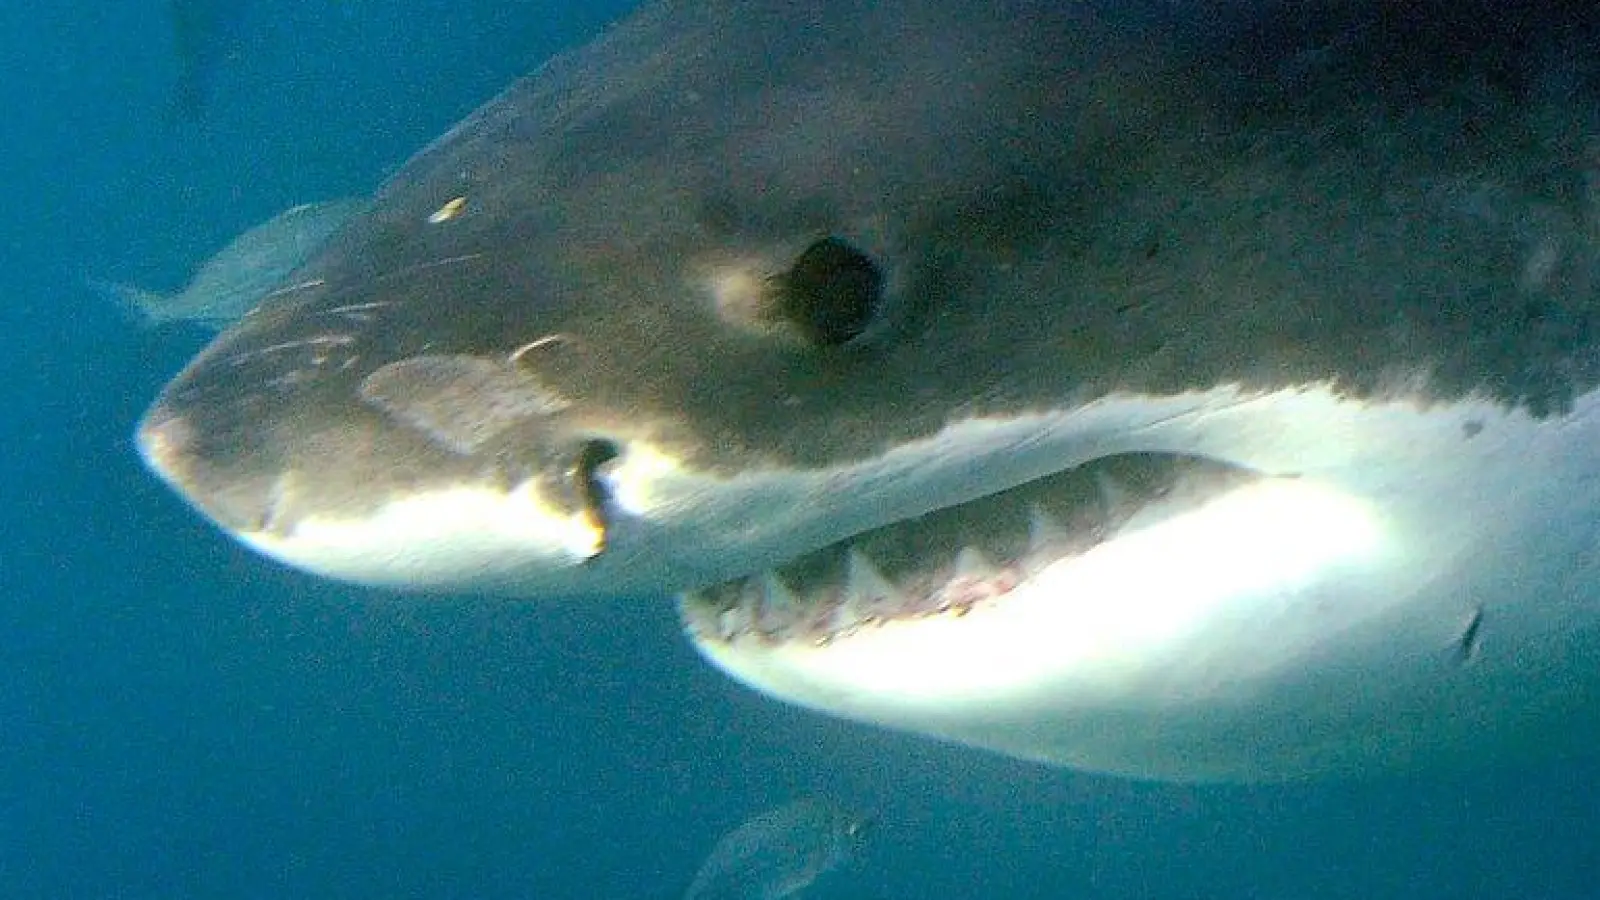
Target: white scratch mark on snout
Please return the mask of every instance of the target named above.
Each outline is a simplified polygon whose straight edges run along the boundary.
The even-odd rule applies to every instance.
[[[523,344],[514,350],[508,357],[508,362],[515,367],[524,355],[534,350],[562,343],[576,344],[576,339],[569,335],[562,333],[552,333]]]

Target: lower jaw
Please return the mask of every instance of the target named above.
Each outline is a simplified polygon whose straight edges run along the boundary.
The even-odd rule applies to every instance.
[[[1109,458],[963,505],[862,534],[757,575],[732,580],[683,596],[680,608],[695,648],[713,665],[755,691],[820,712],[1071,767],[1174,780],[1277,780],[1372,755],[1366,720],[1387,721],[1391,698],[1366,701],[1370,674],[1416,675],[1392,664],[1438,644],[1439,636],[1400,609],[1428,587],[1392,514],[1345,486],[1312,476],[1269,476],[1202,459],[1165,456]],[[1052,516],[1058,528],[1038,528],[1033,506],[1074,498],[1078,518]],[[987,539],[990,575],[973,577],[955,559]],[[861,585],[881,577],[876,595]]]

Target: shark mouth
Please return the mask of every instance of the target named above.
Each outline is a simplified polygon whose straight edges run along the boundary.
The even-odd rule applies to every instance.
[[[1165,520],[1247,484],[1270,478],[1250,469],[1202,457],[1168,453],[1126,453],[1105,457],[987,496],[873,529],[769,569],[686,593],[680,597],[680,613],[688,630],[700,642],[774,647],[790,643],[825,646],[892,623],[943,617],[963,617],[1000,603],[1049,567],[1086,553],[1124,533]]]

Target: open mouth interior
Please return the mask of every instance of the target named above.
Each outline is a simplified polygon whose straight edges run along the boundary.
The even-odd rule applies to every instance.
[[[888,623],[938,616],[962,616],[984,605],[998,603],[1045,568],[1083,554],[1123,532],[1160,521],[1264,476],[1257,472],[1206,458],[1167,453],[1128,453],[1105,457],[985,497],[864,532],[771,569],[689,592],[679,602],[684,624],[700,641],[775,645],[800,642],[821,646]]]

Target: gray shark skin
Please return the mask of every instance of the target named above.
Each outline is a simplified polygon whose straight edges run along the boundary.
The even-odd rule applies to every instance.
[[[1600,15],[1582,3],[1085,4],[1054,0],[689,0],[652,4],[595,42],[520,81],[414,158],[351,225],[247,320],[221,335],[164,389],[138,428],[147,463],[217,525],[269,556],[326,577],[411,590],[558,598],[677,595],[686,633],[708,660],[757,691],[833,714],[1065,766],[1157,779],[1253,781],[1499,761],[1593,745],[1600,706],[1600,345]]]

